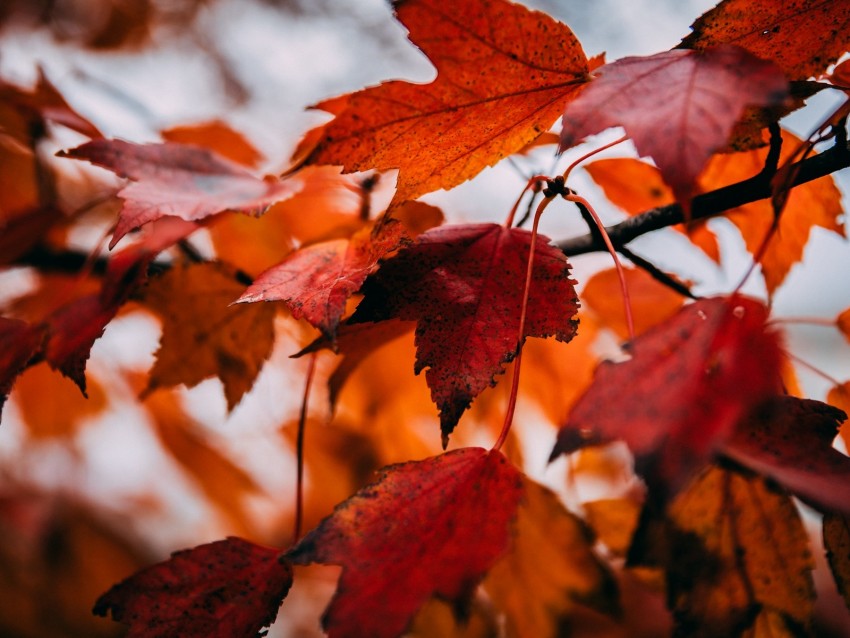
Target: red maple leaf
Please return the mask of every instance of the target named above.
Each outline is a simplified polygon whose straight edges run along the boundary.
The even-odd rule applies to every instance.
[[[630,359],[620,363],[604,362],[597,370],[592,384],[571,411],[567,423],[561,428],[551,458],[572,451],[584,443],[623,439],[637,457],[641,471],[659,488],[675,491],[726,438],[740,419],[778,389],[781,358],[778,335],[765,329],[768,309],[758,301],[738,296],[703,299],[685,307],[668,321],[649,330],[634,340],[629,348]]]
[[[294,252],[279,264],[263,272],[236,302],[250,302],[284,300],[295,318],[303,318],[319,329],[330,339],[334,340],[338,324],[349,298],[358,291],[368,275],[377,270],[379,260],[402,245],[408,239],[402,225],[396,221],[388,218],[371,229],[362,229],[350,239],[338,239],[311,245]]]
[[[276,202],[286,199],[299,190],[300,182],[293,179],[282,181],[273,177],[258,179],[238,164],[202,147],[173,143],[151,144],[136,144],[120,140],[103,139],[90,142],[68,151],[59,152],[58,156],[86,160],[134,181],[117,193],[125,201],[109,246],[110,250],[127,233],[164,216],[174,216],[189,221],[197,221],[228,209],[256,216],[260,215]]]
[[[45,330],[43,326],[35,326],[23,321],[4,317],[0,317],[0,416],[2,416],[2,408],[17,376],[22,372],[29,362],[40,350],[44,342]]]
[[[644,57],[627,57],[601,67],[595,72],[598,77],[574,100],[567,104],[564,114],[560,149],[569,149],[587,136],[615,126],[623,126],[642,156],[651,156],[679,201],[686,210],[694,191],[694,182],[709,157],[726,144],[735,123],[748,105],[770,106],[782,102],[787,94],[787,82],[778,67],[732,45],[724,45],[702,52],[675,50]]]
[[[323,626],[331,638],[354,637],[390,638],[402,634],[419,607],[434,594],[450,600],[462,600],[470,596],[476,584],[509,546],[512,522],[523,491],[523,477],[500,452],[474,448],[462,448],[439,456],[384,468],[377,483],[367,486],[339,506],[286,555],[296,564],[322,563],[344,566],[336,593],[323,617]]]
[[[146,279],[148,265],[159,253],[198,228],[196,224],[175,219],[161,221],[154,230],[142,241],[114,255],[107,265],[107,272],[99,292],[72,301],[56,310],[46,321],[49,329],[49,334],[45,348],[45,357],[49,364],[74,381],[85,396],[86,390],[85,367],[93,344],[102,335],[105,328],[128,298]]]
[[[722,454],[742,465],[777,482],[820,511],[835,511],[850,515],[850,458],[832,447],[841,422],[848,417],[843,411],[819,401],[783,396],[774,399],[761,407],[739,425],[723,446]]]
[[[125,638],[254,638],[276,618],[278,608],[291,587],[293,574],[291,566],[282,558],[279,550],[260,546],[236,537],[230,538],[174,553],[170,559],[140,571],[114,586],[97,600],[92,612],[103,617],[111,611],[113,619],[130,627]]]
[[[470,224],[436,228],[420,235],[415,243],[384,263],[362,287],[365,297],[352,316],[352,322],[380,321],[392,318],[417,321],[415,373],[427,368],[426,379],[434,401],[439,407],[444,444],[461,416],[476,396],[495,381],[495,376],[504,372],[504,366],[516,356],[519,346],[520,302],[525,281],[531,234],[527,231],[494,224]],[[573,318],[577,310],[578,301],[569,276],[570,268],[565,256],[543,236],[538,236],[535,247],[535,260],[524,336],[544,337],[553,335],[565,343],[575,335],[577,323]]]

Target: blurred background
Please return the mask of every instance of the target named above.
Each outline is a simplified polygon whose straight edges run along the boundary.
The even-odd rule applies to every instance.
[[[217,378],[193,388],[155,393],[142,409],[136,400],[158,344],[161,326],[152,314],[130,306],[108,327],[89,360],[90,397],[86,402],[72,383],[40,364],[21,376],[5,407],[0,432],[0,636],[119,636],[121,627],[89,615],[94,599],[119,579],[177,549],[236,534],[278,546],[288,543],[294,497],[293,424],[300,406],[306,362],[287,358],[309,338],[303,327],[281,319],[274,352],[252,392],[229,414]],[[435,76],[431,64],[407,39],[387,3],[382,0],[3,0],[0,4],[0,79],[23,88],[35,84],[40,69],[72,106],[108,136],[140,142],[161,140],[162,130],[217,120],[237,131],[261,154],[258,173],[280,173],[304,132],[328,118],[307,105],[392,78],[426,83]],[[708,0],[600,0],[593,2],[542,0],[527,3],[570,25],[589,55],[605,52],[608,60],[667,50],[689,33],[689,24],[714,4]],[[439,448],[433,418],[410,426],[426,433],[414,444],[395,442],[378,455],[365,435],[349,429],[334,439],[322,422],[324,408],[318,406],[315,424],[327,465],[346,457],[344,478],[316,463],[307,523],[314,523],[368,477],[373,465],[423,454]],[[844,239],[816,228],[803,259],[774,298],[776,316],[833,318],[850,304],[850,249]],[[556,159],[551,145],[512,162],[503,162],[453,191],[430,194],[423,200],[441,208],[449,221],[501,221],[532,172],[552,172]],[[722,267],[697,254],[672,229],[639,239],[631,247],[660,267],[692,281],[700,294],[731,290],[750,264],[738,231],[726,220],[713,220],[724,258]],[[39,149],[40,156],[56,170],[59,194],[68,207],[82,206],[97,188],[106,193],[118,183],[94,168],[52,157],[55,151],[81,144],[86,138],[57,126]],[[284,605],[271,636],[318,636],[317,619],[334,586],[335,569],[312,569]],[[826,374],[847,381],[850,346],[835,329],[795,324],[787,329],[790,347]],[[32,301],[44,283],[31,268],[0,267],[0,302],[6,313]],[[564,467],[545,468],[552,432],[530,429],[546,435],[523,449],[531,475],[551,483],[563,482]],[[65,229],[67,245],[85,254],[97,248],[110,224],[103,215]],[[838,99],[825,91],[786,123],[796,134],[807,137]],[[544,221],[543,231],[557,241],[586,232],[579,217],[560,207]],[[573,187],[594,202],[607,224],[624,218],[585,173],[576,172]],[[798,367],[805,395],[822,400],[831,384],[823,375]],[[572,259],[579,283],[610,263],[604,254]],[[375,196],[377,210],[389,200],[392,179],[383,179]],[[204,255],[216,252],[213,241],[202,233],[192,238]],[[327,404],[326,390],[319,386],[313,393],[312,406]],[[562,167],[590,147],[585,144],[557,162]],[[763,298],[764,286],[756,276],[747,291]],[[846,196],[850,187],[846,171],[834,177]],[[623,145],[604,153],[607,158],[630,154]],[[598,136],[591,145],[612,139],[614,134]]]

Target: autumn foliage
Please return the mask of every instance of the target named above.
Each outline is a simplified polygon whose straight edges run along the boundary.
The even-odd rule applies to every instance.
[[[848,168],[850,1],[723,0],[699,19],[673,50],[612,60],[588,56],[568,25],[509,0],[396,0],[392,14],[436,70],[432,82],[389,81],[313,104],[328,116],[270,169],[251,142],[220,119],[161,128],[159,141],[129,141],[81,115],[42,71],[33,87],[0,79],[0,274],[5,282],[28,276],[29,287],[0,296],[0,407],[26,450],[77,449],[95,418],[112,427],[134,409],[151,446],[196,487],[227,537],[214,541],[200,525],[183,537],[198,539],[190,550],[148,543],[93,500],[52,495],[12,467],[0,469],[0,634],[252,638],[270,631],[333,636],[841,636],[850,603],[850,459],[847,455],[850,369],[824,373],[787,330],[797,322],[831,333],[840,360],[850,339],[848,273],[828,270],[838,314],[824,318],[802,304],[791,318],[774,310],[786,284],[820,230],[845,243],[842,196],[832,175]],[[77,24],[78,44],[98,51],[146,46],[156,25],[193,24],[205,2],[185,2],[179,14],[140,0],[104,3],[103,24]],[[429,195],[464,184],[505,159],[520,172],[515,197],[485,221],[462,221],[461,211],[439,209]],[[241,460],[225,444],[230,421],[204,425],[188,405],[219,400],[233,416],[261,395],[270,400],[269,441]],[[784,118],[823,93],[835,98],[806,139],[783,129]],[[158,327],[159,344],[145,365],[122,363],[118,351],[138,349],[133,321]],[[557,214],[588,224],[576,236],[550,238],[539,231]],[[688,277],[689,261],[702,260],[726,274],[719,286]],[[127,506],[126,517],[156,520],[157,498],[149,495]],[[262,475],[271,465],[291,476],[286,490],[270,490]],[[829,380],[822,397],[796,379],[802,370]],[[584,254],[609,251],[611,268],[583,266]],[[28,12],[24,2],[0,10],[0,22]],[[45,5],[40,26],[59,34]]]

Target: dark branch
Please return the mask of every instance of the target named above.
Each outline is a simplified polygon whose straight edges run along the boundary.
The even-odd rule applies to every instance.
[[[703,219],[719,215],[738,206],[771,197],[770,175],[765,171],[751,178],[695,197],[692,202],[692,219]],[[669,204],[646,212],[606,228],[608,234],[615,248],[620,248],[638,237],[650,232],[682,223],[684,219],[681,207],[677,204]],[[797,174],[791,186],[797,186],[814,180],[850,166],[850,149],[845,141],[836,144],[826,151],[796,163]],[[558,246],[566,255],[571,256],[606,250],[604,243],[593,232],[589,234],[559,242]]]

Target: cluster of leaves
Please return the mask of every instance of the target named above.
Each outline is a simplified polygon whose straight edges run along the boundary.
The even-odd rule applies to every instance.
[[[718,242],[704,220],[723,214],[739,228],[772,296],[801,257],[814,225],[842,236],[840,195],[829,174],[850,165],[845,123],[850,101],[847,97],[808,141],[779,130],[778,121],[819,90],[849,91],[847,63],[826,72],[847,50],[850,4],[724,1],[695,22],[692,33],[671,51],[610,62],[587,56],[569,27],[507,0],[400,0],[394,13],[438,71],[429,85],[392,81],[317,104],[334,118],[305,135],[285,176],[257,176],[258,155],[246,141],[219,123],[167,130],[158,144],[106,139],[43,76],[33,90],[2,84],[0,261],[6,265],[32,265],[45,271],[35,292],[9,305],[0,321],[0,408],[13,387],[25,413],[50,367],[72,380],[91,402],[105,400],[86,368],[92,346],[116,315],[138,305],[162,319],[162,339],[146,380],[132,379],[163,443],[230,515],[257,485],[192,431],[169,389],[217,376],[231,411],[251,388],[274,347],[277,321],[306,336],[297,355],[311,357],[310,377],[295,435],[300,456],[310,415],[306,401],[318,358],[327,356],[331,413],[319,454],[306,456],[314,491],[336,463],[356,468],[333,511],[296,512],[295,532],[276,548],[233,537],[181,552],[122,581],[98,598],[94,611],[130,626],[129,636],[255,636],[273,621],[300,565],[341,565],[338,587],[321,621],[330,636],[497,635],[554,636],[585,629],[629,635],[673,631],[683,635],[797,635],[814,629],[813,558],[792,494],[825,515],[824,536],[838,588],[849,598],[850,459],[832,446],[850,401],[850,381],[834,386],[827,403],[799,397],[783,340],[767,304],[737,292],[705,298],[626,248],[633,237],[677,224],[698,249],[719,263]],[[620,125],[643,158],[597,160],[585,168],[611,201],[633,217],[623,224],[560,243],[508,223],[445,224],[440,210],[415,200],[426,193],[457,186],[504,158],[553,141],[545,134],[560,117],[559,151],[567,151],[591,135]],[[581,504],[582,516],[568,509],[556,494],[522,473],[522,445],[511,425],[517,397],[538,408],[556,427],[550,459],[569,454],[593,475],[621,440],[629,448],[644,488]],[[106,258],[90,257],[74,265],[93,277],[74,280],[46,271],[69,265],[68,232],[108,209],[67,211],[58,198],[52,163],[83,160],[123,177],[109,248],[130,244]],[[582,284],[580,304],[567,255],[598,249],[606,239],[635,266],[600,273]],[[524,195],[541,211],[558,198],[576,202],[587,219],[594,211],[566,185],[563,179],[535,176]],[[426,440],[402,440],[399,432],[437,411],[441,446],[493,435],[491,450],[468,444],[440,454]],[[46,160],[38,150],[55,123],[91,139]],[[605,328],[627,339],[620,360],[595,364],[594,334]],[[385,210],[373,215],[370,195],[383,171],[398,170],[396,188]],[[513,387],[506,405],[491,391],[513,361]],[[201,228],[209,234],[217,259],[204,259],[190,241]],[[54,420],[25,415],[35,437],[48,436]],[[636,612],[663,596],[670,615]],[[850,340],[850,308],[833,322]],[[630,291],[625,314],[616,293],[618,280]],[[453,617],[443,616],[433,597],[451,602]],[[409,370],[424,374],[430,403]],[[814,144],[832,141],[831,149],[816,155]],[[316,525],[301,538],[302,518]]]

